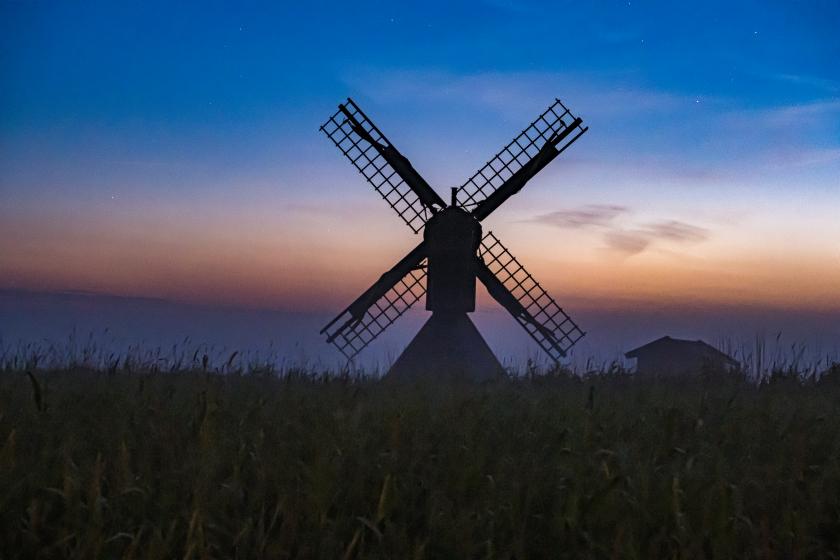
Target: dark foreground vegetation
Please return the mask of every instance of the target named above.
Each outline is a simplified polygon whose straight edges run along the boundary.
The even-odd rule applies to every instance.
[[[783,558],[840,557],[840,374],[803,382],[792,376],[777,376],[759,385],[728,376],[708,376],[687,380],[642,380],[616,374],[580,379],[562,375],[502,381],[484,386],[397,387],[355,378],[326,378],[290,371],[281,375],[103,370],[26,371],[7,367],[0,375],[0,558]]]

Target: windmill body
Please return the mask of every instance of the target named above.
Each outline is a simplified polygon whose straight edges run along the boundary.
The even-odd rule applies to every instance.
[[[475,308],[476,281],[475,274],[475,259],[482,237],[482,229],[480,223],[467,212],[456,206],[450,206],[431,217],[424,229],[424,241],[427,247],[426,309],[435,312],[472,312]]]
[[[448,206],[350,98],[321,128],[357,169],[415,233],[423,232],[423,241],[390,269],[320,332],[350,360],[425,295],[425,306],[433,314],[390,369],[388,376],[396,379],[447,378],[486,380],[503,373],[502,367],[467,315],[475,309],[476,279],[483,283],[491,296],[502,305],[551,358],[558,362],[584,333],[490,231],[485,235],[480,223],[587,130],[558,99],[463,185],[453,189]]]
[[[479,221],[468,212],[456,205],[453,191],[453,201],[450,206],[434,214],[425,224],[423,235],[427,247],[426,308],[433,314],[388,371],[389,378],[412,381],[422,379],[431,372],[438,379],[443,377],[452,379],[489,380],[504,373],[501,365],[467,314],[475,310],[476,284],[475,259],[482,237],[482,229]]]

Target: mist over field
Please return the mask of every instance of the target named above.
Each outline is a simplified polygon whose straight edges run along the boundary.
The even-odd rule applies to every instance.
[[[42,293],[7,290],[0,292],[0,336],[8,351],[20,344],[50,345],[65,349],[72,335],[77,349],[91,341],[118,354],[133,346],[148,351],[161,347],[165,355],[173,345],[189,348],[208,348],[223,361],[235,350],[246,356],[258,357],[284,364],[308,364],[339,370],[345,359],[317,333],[334,316],[333,312],[310,313],[184,304],[159,299],[122,297],[74,293]],[[597,310],[570,308],[588,334],[571,352],[568,363],[577,372],[596,368],[614,361],[631,366],[622,353],[664,335],[690,339],[701,339],[732,353],[740,361],[755,353],[757,341],[768,355],[789,361],[798,358],[803,366],[840,359],[840,313],[795,313],[791,311],[742,308],[687,309],[648,308]],[[502,363],[515,369],[523,368],[528,358],[545,365],[546,359],[515,321],[502,308],[487,306],[470,315]],[[359,357],[356,364],[366,369],[387,368],[430,315],[418,304]]]

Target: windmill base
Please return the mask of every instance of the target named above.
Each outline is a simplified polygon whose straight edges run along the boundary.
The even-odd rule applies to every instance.
[[[504,374],[503,368],[473,323],[465,313],[452,313],[434,312],[418,333],[394,363],[386,375],[387,380],[411,382],[437,380],[481,382],[497,379]]]

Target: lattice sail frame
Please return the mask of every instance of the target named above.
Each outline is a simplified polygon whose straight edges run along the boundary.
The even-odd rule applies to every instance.
[[[558,98],[526,128],[463,184],[458,191],[458,203],[466,210],[471,211],[515,173],[527,164],[551,138],[573,125],[576,118]],[[577,130],[571,132],[556,148],[560,154],[588,129],[577,123]]]
[[[414,233],[419,233],[433,213],[421,201],[419,197],[377,150],[354,131],[350,121],[339,108],[320,128],[333,142],[382,197],[398,214]],[[371,136],[373,140],[385,146],[392,146],[386,137],[355,103],[352,99],[348,98],[345,107],[352,116]]]
[[[496,277],[539,325],[547,329],[558,343],[559,348],[542,332],[540,328],[522,316],[514,316],[517,321],[552,359],[559,362],[576,342],[582,338],[585,334],[512,254],[507,249],[492,232],[488,232],[483,238],[479,248],[479,255],[490,270]]]
[[[328,338],[348,360],[352,359],[426,294],[426,262],[425,258],[420,265],[408,273],[371,306],[367,310],[361,320],[351,324],[350,328],[343,328],[352,317],[347,309],[333,323],[334,327],[324,331]]]

